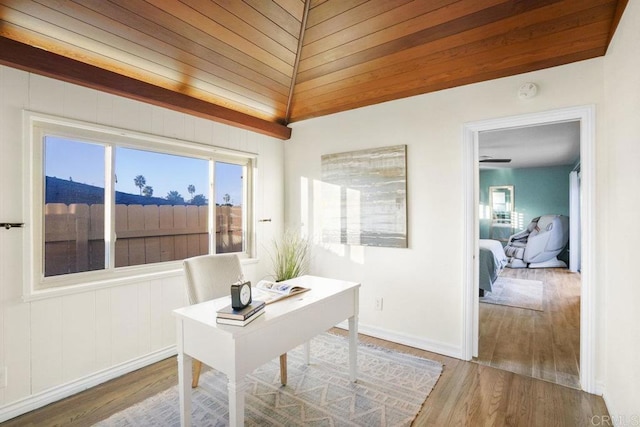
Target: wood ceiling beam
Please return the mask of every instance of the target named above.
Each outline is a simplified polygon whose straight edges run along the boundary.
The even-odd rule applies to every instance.
[[[274,123],[176,92],[106,70],[4,37],[0,37],[0,64],[64,81],[173,110],[263,134],[283,140],[290,139],[292,129],[280,123]]]
[[[285,124],[290,123],[291,109],[292,102],[293,100],[294,92],[297,80],[298,70],[301,58],[302,49],[304,41],[304,36],[306,32],[307,23],[310,7],[311,0],[305,0],[304,8],[298,41],[295,60],[293,68],[292,76],[285,114]]]

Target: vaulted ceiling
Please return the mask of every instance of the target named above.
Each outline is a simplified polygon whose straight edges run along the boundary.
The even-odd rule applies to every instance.
[[[628,0],[232,0],[0,0],[0,63],[253,130],[284,139],[290,137],[289,123],[391,100],[578,61],[604,55]]]

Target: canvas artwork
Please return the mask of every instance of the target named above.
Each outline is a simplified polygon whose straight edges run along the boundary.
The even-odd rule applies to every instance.
[[[406,181],[406,145],[394,146],[324,155],[321,159],[322,177],[322,194],[323,212],[322,235],[323,242],[332,243],[403,248],[407,248]]]

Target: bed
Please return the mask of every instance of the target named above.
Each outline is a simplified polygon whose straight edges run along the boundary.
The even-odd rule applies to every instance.
[[[491,291],[493,283],[495,282],[499,274],[508,262],[501,242],[489,239],[479,239],[479,288],[483,291]]]

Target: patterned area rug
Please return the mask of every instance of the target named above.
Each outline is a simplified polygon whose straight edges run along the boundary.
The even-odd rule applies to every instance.
[[[356,383],[349,382],[348,363],[348,342],[346,338],[327,333],[311,340],[311,365],[304,365],[302,346],[288,352],[288,384],[284,387],[280,386],[279,359],[275,359],[247,376],[248,387],[245,396],[245,426],[408,426],[418,413],[424,401],[436,383],[442,371],[442,365],[437,362],[360,343],[358,350],[358,379]],[[179,398],[177,385],[113,416],[96,425],[103,426],[179,426]],[[193,392],[192,407],[192,425],[197,426],[228,426],[227,376],[210,369],[201,375],[200,386]]]
[[[540,311],[543,311],[543,285],[542,281],[519,279],[503,277],[498,277],[492,288],[492,292],[485,292],[485,296],[480,298],[480,302],[510,306]]]

